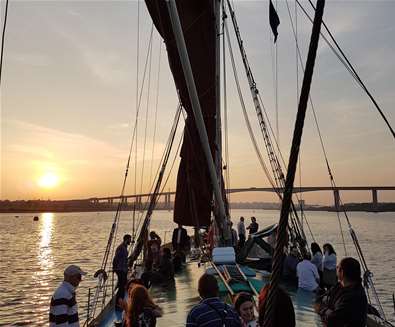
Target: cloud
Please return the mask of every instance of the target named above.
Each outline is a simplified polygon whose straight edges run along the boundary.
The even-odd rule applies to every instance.
[[[54,129],[41,126],[18,120],[7,120],[5,123],[5,131],[6,139],[12,139],[13,144],[5,144],[5,151],[11,153],[22,155],[28,154],[31,159],[43,159],[61,161],[65,163],[79,164],[83,163],[85,165],[91,160],[100,160],[102,164],[113,165],[114,161],[125,157],[125,151],[106,142],[100,141],[81,134],[69,133]]]

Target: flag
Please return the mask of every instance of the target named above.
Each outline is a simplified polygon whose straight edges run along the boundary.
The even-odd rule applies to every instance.
[[[274,43],[275,43],[277,39],[278,33],[277,29],[280,23],[280,21],[277,13],[275,9],[271,0],[270,0],[269,11],[269,20],[272,31],[274,35]]]

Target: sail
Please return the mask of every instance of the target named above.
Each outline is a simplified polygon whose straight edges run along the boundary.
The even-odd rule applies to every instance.
[[[183,142],[180,155],[181,159],[177,179],[177,187],[174,208],[174,221],[183,225],[192,226],[208,226],[210,222],[210,216],[212,200],[212,186],[209,180],[209,175],[207,165],[197,131],[187,88],[176,44],[174,39],[167,7],[165,0],[145,0],[147,7],[156,28],[165,41],[169,63],[181,102],[187,113]],[[213,156],[215,149],[216,108],[215,87],[215,22],[213,0],[185,1],[179,0],[177,6],[189,57],[209,140],[209,145]]]

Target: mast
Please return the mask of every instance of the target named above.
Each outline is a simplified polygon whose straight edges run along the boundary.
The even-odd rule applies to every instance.
[[[166,2],[175,39],[188,91],[196,124],[196,126],[207,163],[211,182],[213,187],[215,200],[218,207],[218,215],[216,218],[218,224],[223,234],[225,240],[230,240],[230,230],[226,215],[224,203],[218,181],[216,169],[209,145],[208,137],[202,113],[198,95],[194,79],[186,45],[178,12],[175,0],[166,0]]]
[[[306,66],[300,97],[296,119],[287,173],[282,204],[281,211],[276,240],[276,244],[273,258],[272,271],[268,296],[265,305],[265,314],[263,326],[268,327],[274,326],[272,318],[275,311],[276,303],[276,296],[281,275],[281,271],[284,249],[287,243],[287,232],[288,220],[292,199],[292,195],[297,164],[305,117],[315,62],[319,39],[324,8],[325,4],[325,0],[317,0],[316,8],[309,49]]]
[[[215,86],[216,108],[216,137],[215,141],[216,147],[216,152],[215,160],[217,175],[217,182],[221,190],[223,189],[222,186],[222,142],[221,119],[221,107],[220,94],[221,96],[220,87],[220,57],[221,53],[220,48],[220,39],[221,35],[220,30],[220,20],[221,0],[214,0],[213,2],[215,17],[215,64],[216,62],[215,71]]]

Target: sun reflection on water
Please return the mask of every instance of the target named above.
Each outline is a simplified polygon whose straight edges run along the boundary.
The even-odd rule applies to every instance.
[[[51,242],[53,231],[53,225],[54,213],[43,213],[40,220],[41,222],[41,240],[39,244],[38,254],[37,258],[41,267],[41,271],[36,273],[41,275],[45,275],[49,274],[50,270],[53,266],[53,260],[52,253]]]

